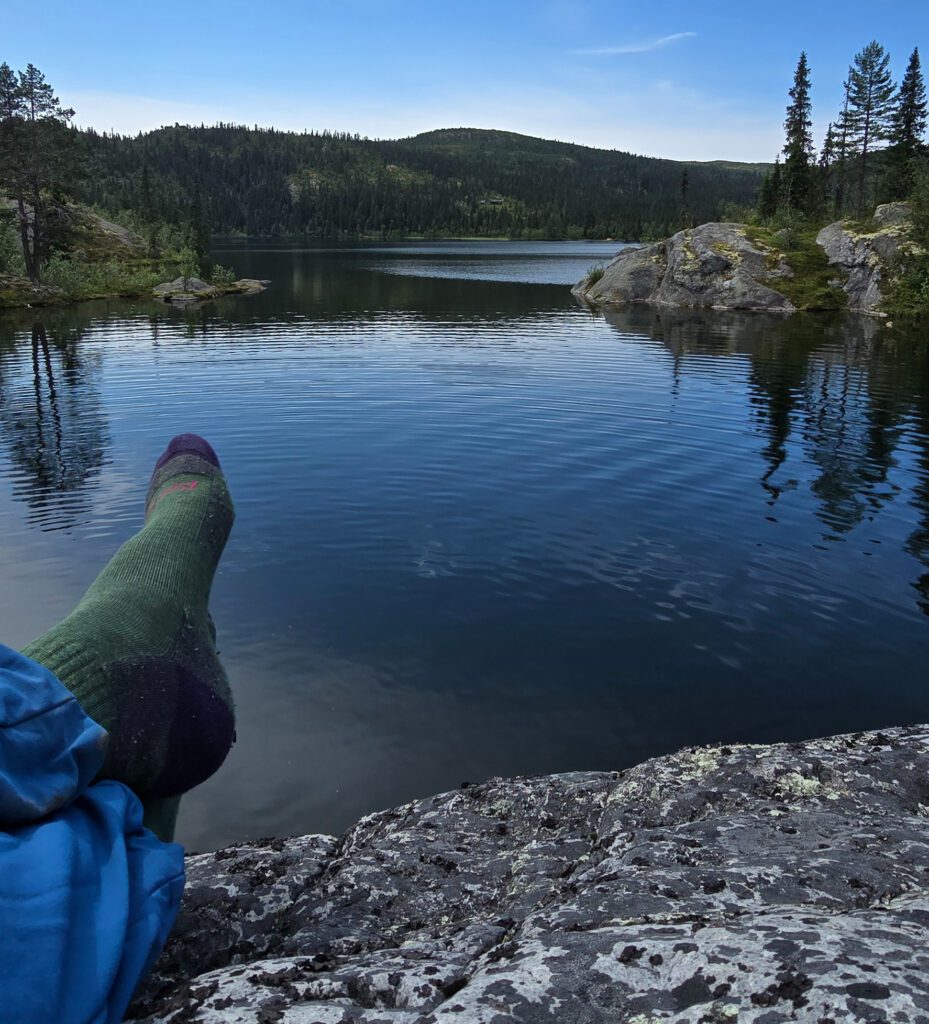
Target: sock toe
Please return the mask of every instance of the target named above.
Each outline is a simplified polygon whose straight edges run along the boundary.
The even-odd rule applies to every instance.
[[[172,439],[156,463],[150,480],[145,505],[147,519],[153,508],[156,495],[166,483],[178,476],[189,474],[208,477],[214,480],[222,480],[223,476],[218,457],[209,442],[198,435],[190,433],[178,435]],[[193,484],[191,490],[198,485]],[[232,502],[228,502],[230,510]]]
[[[173,437],[155,465],[154,470],[155,474],[164,467],[166,463],[177,456],[186,455],[194,455],[203,459],[219,469],[220,463],[215,451],[211,445],[202,437],[193,433],[184,433]]]

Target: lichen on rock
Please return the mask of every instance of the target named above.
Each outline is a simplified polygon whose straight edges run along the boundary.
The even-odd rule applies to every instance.
[[[779,256],[772,261],[771,252],[749,240],[744,225],[732,223],[709,223],[677,233],[667,240],[640,248],[622,250],[605,268],[602,277],[595,282],[581,281],[573,290],[575,295],[594,305],[643,302],[659,305],[768,310],[790,312],[795,308],[788,298],[771,286],[771,278],[791,276],[792,272],[788,264]]]
[[[850,221],[838,221],[823,228],[817,235],[817,242],[826,252],[830,265],[839,271],[850,309],[880,315],[884,296],[881,284],[887,268],[907,241],[909,233],[909,206],[905,203],[892,203],[878,206],[869,224],[857,225]]]
[[[663,306],[758,310],[787,313],[802,309],[833,310],[843,309],[880,315],[884,298],[881,282],[910,236],[909,207],[904,202],[879,206],[867,224],[839,220],[815,233],[809,229],[770,229],[734,223],[710,223],[679,232],[664,241],[621,251],[596,279],[586,278],[573,287],[573,294],[591,306],[604,306],[641,303]]]
[[[487,782],[365,817],[339,839],[322,836],[263,841],[189,858],[187,892],[175,934],[133,1006],[132,1019],[154,1022],[356,1022],[366,1024],[499,1024],[578,1021],[776,1024],[782,1021],[929,1021],[929,817],[929,727],[909,727],[774,746],[723,746],[684,751],[622,772],[591,772]]]

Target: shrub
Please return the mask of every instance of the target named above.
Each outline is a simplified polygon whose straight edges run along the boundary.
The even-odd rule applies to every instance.
[[[200,270],[200,262],[196,253],[188,247],[183,247],[177,255],[176,262],[179,274],[185,281],[190,278],[199,276]]]
[[[898,255],[891,268],[883,309],[889,314],[922,319],[929,318],[929,167],[923,167],[917,174],[910,200],[912,215],[909,241],[900,247]]]
[[[88,263],[56,253],[47,262],[44,268],[43,278],[46,283],[60,287],[71,299],[87,299],[117,295],[128,296],[142,294],[159,282],[161,274],[147,265],[129,265],[116,262]]]
[[[235,272],[230,268],[224,267],[215,263],[211,269],[210,279],[213,284],[221,287],[232,284],[236,279]]]
[[[19,235],[10,217],[1,217],[0,222],[0,273],[19,275],[25,275],[25,267]]]

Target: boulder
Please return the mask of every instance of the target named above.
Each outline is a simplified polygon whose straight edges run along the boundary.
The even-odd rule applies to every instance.
[[[695,228],[681,231],[664,241],[640,248],[623,250],[605,268],[598,280],[585,279],[572,289],[575,295],[594,305],[603,305],[640,302],[662,305],[763,310],[790,312],[795,308],[788,298],[776,290],[777,279],[792,276],[793,272],[778,252],[749,239],[745,225],[733,223],[708,223]]]
[[[351,1022],[358,1024],[511,1024],[515,1022],[624,1022],[628,1024],[817,1021],[925,1021],[929,1008],[929,725],[770,746],[737,745],[691,749],[620,772],[582,772],[544,777],[491,781],[365,817],[339,839],[323,836],[265,840],[188,858],[188,887],[173,936],[130,1011],[130,1018],[153,1023]]]
[[[244,294],[251,294],[263,291],[271,282],[266,279],[246,279],[248,278],[235,281],[232,286],[238,292]]]
[[[219,293],[219,289],[196,277],[179,277],[174,280],[157,285],[153,290],[153,295],[167,302],[182,303],[200,301],[214,297]]]
[[[255,294],[264,290],[271,281],[254,279],[240,279],[229,284],[217,285],[210,284],[196,277],[179,277],[173,281],[160,284],[153,289],[154,297],[166,302],[182,305],[203,301],[227,294]]]
[[[839,221],[826,226],[818,233],[816,241],[825,250],[830,265],[839,271],[850,309],[873,314],[879,313],[883,297],[881,282],[888,266],[908,237],[909,206],[905,203],[894,203],[877,206],[871,223],[862,227],[850,221]]]

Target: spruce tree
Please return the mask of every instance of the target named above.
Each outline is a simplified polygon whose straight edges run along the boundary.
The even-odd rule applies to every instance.
[[[897,95],[897,103],[892,115],[889,136],[890,148],[889,199],[905,199],[913,189],[917,157],[924,151],[923,138],[927,124],[927,109],[926,90],[920,64],[918,49],[914,49],[909,61]]]
[[[847,123],[849,148],[858,158],[857,212],[859,217],[864,216],[868,158],[879,143],[887,139],[894,108],[893,102],[895,90],[889,68],[890,55],[875,40],[854,56],[849,72],[849,85]]]
[[[830,122],[827,127],[818,163],[820,191],[822,203],[827,209],[833,205],[835,198],[835,187],[839,148],[839,137],[832,122]]]
[[[188,233],[188,244],[199,260],[201,269],[206,266],[206,258],[210,252],[211,242],[211,232],[204,206],[201,184],[198,179],[194,184],[193,195],[190,210],[190,217]]]
[[[834,211],[838,216],[845,212],[846,191],[848,172],[848,163],[850,138],[849,109],[849,100],[851,84],[849,75],[843,84],[843,105],[836,122],[836,130],[835,134],[836,152],[834,175]]]
[[[788,107],[784,124],[786,136],[783,152],[785,159],[783,169],[783,197],[788,210],[810,215],[814,205],[813,170],[814,156],[810,92],[811,84],[806,53],[802,51],[795,71],[793,84],[789,91],[791,102]]]

